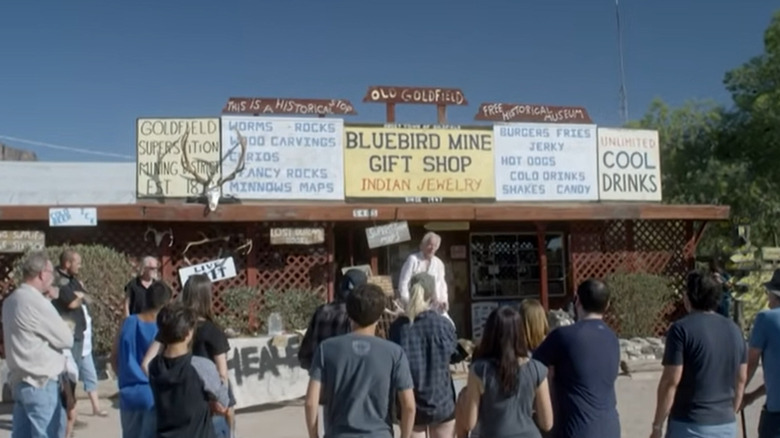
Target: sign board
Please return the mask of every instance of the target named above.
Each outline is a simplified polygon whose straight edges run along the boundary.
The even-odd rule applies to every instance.
[[[540,123],[568,123],[591,124],[592,121],[586,109],[582,107],[550,106],[546,105],[526,104],[496,103],[482,103],[475,116],[475,120],[482,121]]]
[[[270,228],[270,243],[273,245],[311,245],[324,243],[325,237],[324,228]]]
[[[200,176],[207,178],[213,175],[215,181],[222,175],[219,163],[221,154],[220,133],[220,118],[138,118],[136,127],[137,151],[137,197],[142,198],[183,198],[202,195],[204,187],[182,168],[182,158],[181,141],[184,133],[188,128],[187,153],[191,164],[198,172]]]
[[[179,269],[178,272],[180,280],[180,285],[184,285],[189,277],[196,274],[201,274],[206,275],[211,279],[212,283],[222,280],[232,278],[237,276],[234,260],[232,257],[228,257],[185,267]]]
[[[222,188],[224,195],[230,195],[243,200],[344,200],[343,119],[293,118],[276,118],[237,116],[224,116],[222,120],[223,172],[230,172],[237,167],[240,151],[236,130],[247,139],[247,148],[245,168],[234,180],[225,183]]]
[[[280,335],[275,337],[266,336],[247,338],[235,338],[229,340],[230,349],[227,353],[228,375],[238,409],[298,399],[305,395],[308,383],[308,372],[300,367],[297,358],[300,340],[299,335]]]
[[[610,128],[598,128],[598,158],[599,180],[599,193],[601,201],[662,201],[659,136],[657,131],[649,130],[622,129]]]
[[[402,221],[374,227],[366,228],[366,235],[368,243],[368,247],[372,249],[380,247],[387,246],[411,240],[411,238],[407,221]]]
[[[497,201],[598,201],[597,141],[596,125],[564,124],[501,124],[494,126],[495,144],[495,181]]]
[[[362,102],[373,103],[425,104],[446,105],[469,105],[463,93],[460,89],[451,88],[429,87],[381,86],[370,86]]]
[[[357,113],[349,100],[341,99],[306,99],[284,98],[257,98],[231,97],[228,100],[222,112],[226,114],[230,113],[235,114],[263,114],[267,115],[282,114],[315,115],[356,115]]]
[[[457,200],[493,200],[495,195],[493,172],[493,136],[489,129],[479,128],[462,128],[446,129],[442,127],[424,128],[397,126],[346,126],[345,131],[344,149],[345,171],[345,194],[348,199],[357,200],[391,201],[416,203],[427,202],[436,203]]]
[[[55,227],[80,226],[97,226],[97,209],[93,207],[91,208],[49,208],[49,227]]]
[[[780,247],[761,247],[762,260],[767,261],[780,261]],[[0,232],[0,235],[2,235],[2,232]]]
[[[378,210],[376,209],[353,209],[353,218],[373,218],[378,216]]]
[[[42,250],[45,246],[45,233],[41,231],[25,231],[18,230],[14,231],[0,231],[0,253],[23,253],[29,250]]]

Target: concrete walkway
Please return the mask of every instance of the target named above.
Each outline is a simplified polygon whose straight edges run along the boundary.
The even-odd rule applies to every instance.
[[[660,373],[655,371],[633,373],[630,377],[620,376],[617,383],[618,407],[621,418],[622,436],[628,438],[641,438],[649,436],[655,402],[655,392]],[[302,402],[298,400],[290,403],[271,405],[240,412],[237,419],[237,438],[255,437],[260,435],[275,438],[298,438],[306,436],[304,424]],[[80,419],[86,423],[86,427],[76,432],[76,438],[107,438],[120,437],[119,416],[117,408],[111,401],[103,399],[104,407],[111,414],[106,418],[98,418],[89,416],[90,411],[89,402],[80,399],[78,408]],[[747,438],[755,438],[761,404],[755,404],[746,410],[748,430]],[[10,437],[11,405],[0,405],[0,438]],[[109,385],[103,385],[100,392],[116,393],[116,387]],[[762,379],[759,373],[751,387],[755,387]]]

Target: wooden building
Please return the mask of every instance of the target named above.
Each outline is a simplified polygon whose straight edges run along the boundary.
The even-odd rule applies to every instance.
[[[49,208],[42,206],[0,206],[0,224],[3,230],[44,230],[47,245],[100,243],[139,258],[146,254],[158,255],[163,263],[163,277],[175,287],[179,287],[177,271],[189,262],[196,264],[229,254],[234,257],[238,276],[216,283],[217,294],[238,286],[252,286],[260,290],[300,288],[331,296],[341,267],[368,264],[378,275],[397,275],[400,266],[428,229],[442,235],[442,246],[437,254],[447,265],[452,314],[462,337],[471,335],[473,306],[479,312],[497,302],[516,302],[523,298],[537,298],[551,308],[559,308],[570,298],[576,284],[589,277],[602,277],[619,269],[638,270],[665,275],[682,281],[686,272],[693,267],[694,250],[707,222],[728,219],[729,207],[625,203],[410,205],[392,204],[303,203],[223,205],[207,215],[203,205],[141,203],[133,205],[104,205],[96,207],[99,220],[97,227],[49,227]],[[408,221],[412,240],[404,244],[369,250],[365,238],[365,228],[394,221]],[[325,241],[315,245],[271,245],[271,228],[305,228],[322,227]],[[232,236],[233,243],[251,237],[254,246],[249,253],[232,253],[231,245],[221,240],[197,246],[183,254],[187,244],[204,237]],[[18,254],[0,254],[0,278],[5,278]],[[497,265],[499,272],[491,272],[492,282],[485,282],[485,271]],[[668,314],[659,315],[658,329],[666,328]],[[680,310],[672,304],[667,313]]]

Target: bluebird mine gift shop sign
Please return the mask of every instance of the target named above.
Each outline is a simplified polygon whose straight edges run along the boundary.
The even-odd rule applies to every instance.
[[[348,200],[360,200],[393,201],[414,203],[493,200],[495,195],[493,175],[493,135],[489,129],[479,128],[412,127],[400,126],[346,126],[344,139],[345,177],[345,194]]]
[[[223,169],[234,169],[238,161],[240,150],[236,130],[247,139],[247,150],[244,169],[236,178],[222,186],[223,194],[246,200],[344,200],[344,186],[343,175],[344,159],[342,143],[343,137],[343,119],[281,118],[222,116]]]
[[[529,123],[527,124],[500,124],[494,126],[495,146],[495,181],[497,201],[598,201],[597,137],[596,126],[588,124],[569,124]]]
[[[659,141],[658,131],[608,128],[598,128],[598,134],[600,199],[604,201],[662,201]]]

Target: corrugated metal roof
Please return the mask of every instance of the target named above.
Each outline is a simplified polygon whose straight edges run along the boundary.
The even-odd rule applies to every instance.
[[[88,163],[66,162],[0,162],[0,205],[77,205],[136,204],[136,164],[132,162],[123,163],[111,162],[92,162]]]

